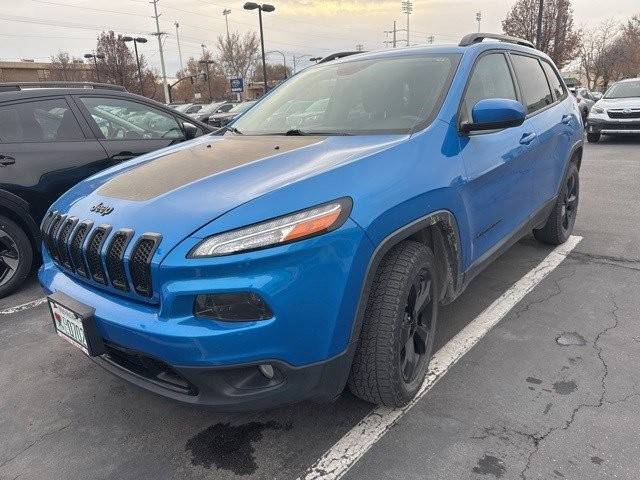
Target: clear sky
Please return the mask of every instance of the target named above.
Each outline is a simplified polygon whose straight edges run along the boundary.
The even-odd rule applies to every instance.
[[[154,38],[147,34],[155,30],[152,5],[146,0],[0,0],[0,59],[11,60],[26,58],[45,61],[60,50],[79,57],[95,48],[95,36],[102,30],[112,30],[127,35],[147,35],[150,41],[141,48],[152,66],[159,67],[158,45]],[[401,13],[401,1],[367,0],[286,0],[270,2],[276,7],[276,12],[264,14],[265,39],[266,49],[283,51],[290,65],[294,54],[320,56],[336,51],[354,49],[359,43],[367,50],[384,48],[385,30],[391,30],[395,19],[399,28],[406,28],[406,16]],[[257,12],[242,10],[243,1],[227,0],[160,0],[158,6],[161,29],[169,34],[164,37],[165,57],[168,73],[171,77],[179,66],[175,21],[180,23],[181,46],[184,60],[201,52],[201,43],[214,50],[215,38],[225,31],[223,8],[232,10],[228,17],[230,31],[257,30]],[[501,21],[515,0],[415,0],[410,21],[411,43],[424,44],[432,34],[437,42],[456,42],[462,35],[478,28],[475,17],[477,11],[482,11],[482,30],[501,32]],[[640,0],[572,0],[576,25],[590,27],[607,18],[622,20],[640,12]],[[280,53],[270,53],[268,59],[273,62],[282,62]],[[398,39],[404,38],[405,32],[398,32]],[[304,60],[299,60],[298,65],[305,65]]]

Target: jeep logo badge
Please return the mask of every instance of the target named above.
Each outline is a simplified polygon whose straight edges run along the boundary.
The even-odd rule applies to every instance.
[[[105,205],[101,202],[91,207],[90,211],[93,212],[97,213],[103,216],[110,214],[113,210],[113,207],[112,207]]]

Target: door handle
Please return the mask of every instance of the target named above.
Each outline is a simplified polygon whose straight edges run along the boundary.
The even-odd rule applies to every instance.
[[[567,125],[571,123],[572,117],[572,116],[568,114],[564,114],[566,115],[563,115],[561,121],[562,123]]]
[[[136,154],[130,151],[123,151],[118,153],[111,156],[110,159],[118,161],[130,159],[136,156]]]
[[[15,164],[15,158],[11,156],[5,155],[0,154],[0,166],[3,167]]]
[[[524,145],[528,145],[536,138],[536,134],[534,133],[524,133],[520,140],[520,144]]]

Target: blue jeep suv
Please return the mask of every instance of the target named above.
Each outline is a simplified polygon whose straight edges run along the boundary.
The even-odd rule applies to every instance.
[[[224,410],[262,409],[304,399],[333,399],[348,385],[354,394],[373,403],[395,406],[406,404],[417,392],[428,370],[440,306],[453,301],[484,266],[520,238],[532,232],[542,243],[561,244],[571,234],[576,217],[583,132],[580,113],[551,60],[524,40],[489,34],[471,34],[455,46],[421,47],[359,54],[314,66],[294,76],[238,118],[221,136],[208,135],[140,157],[90,177],[67,192],[50,209],[42,224],[44,263],[38,275],[47,293],[56,332],[115,374],[149,390],[189,403],[212,405]]]

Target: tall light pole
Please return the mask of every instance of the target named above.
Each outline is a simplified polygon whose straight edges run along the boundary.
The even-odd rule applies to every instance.
[[[156,27],[156,32],[151,34],[157,37],[160,57],[161,67],[161,71],[163,78],[163,87],[165,99],[165,103],[170,103],[169,93],[164,58],[163,52],[162,39],[161,37],[167,33],[160,31],[159,20],[160,16],[157,11],[157,4],[159,0],[150,0],[154,8],[154,14],[153,18],[155,19]]]
[[[479,34],[481,30],[482,12],[483,11],[478,11],[477,13],[476,11],[476,20],[478,24],[478,32]]]
[[[143,37],[135,37],[126,36],[122,38],[124,42],[129,42],[133,41],[138,73],[140,88],[140,94],[144,96],[144,91],[142,74],[137,47],[137,43],[146,43],[147,39]]]
[[[179,56],[180,69],[183,70],[183,61],[182,57],[180,41],[179,34],[179,23],[175,21],[176,35],[177,44]]]
[[[83,56],[88,59],[92,58],[94,62],[95,70],[97,82],[100,83],[100,79],[97,61],[97,59],[103,59],[106,57],[102,54],[96,54],[88,53]]]
[[[407,46],[410,46],[410,15],[412,12],[413,6],[413,2],[410,0],[404,0],[406,1],[402,1],[402,12],[406,14],[406,24],[407,42]]]
[[[544,4],[544,0],[539,0],[538,15],[537,22],[536,45],[537,48],[540,49],[541,45],[542,28],[543,16]]]
[[[208,88],[209,96],[209,102],[213,101],[211,87],[210,78],[209,65],[217,63],[213,60],[205,59],[199,61],[200,64],[205,65],[207,78],[206,79]]]
[[[267,77],[265,56],[264,41],[263,29],[262,20],[262,12],[273,12],[276,8],[272,5],[268,4],[264,4],[260,5],[256,3],[252,2],[246,2],[243,8],[247,10],[251,10],[258,9],[259,22],[260,34],[261,48],[262,64],[263,73],[264,89],[264,94],[266,94],[268,89],[267,84]]]
[[[231,10],[229,9],[224,9],[222,13],[224,15],[225,19],[226,27],[227,41],[229,41],[229,31],[228,16],[231,12]]]

